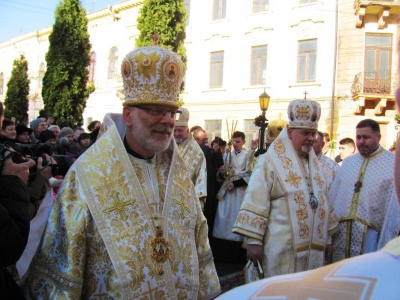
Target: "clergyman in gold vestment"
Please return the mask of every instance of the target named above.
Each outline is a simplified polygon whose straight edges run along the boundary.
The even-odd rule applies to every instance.
[[[212,299],[220,293],[220,287],[207,236],[207,225],[189,174],[172,138],[173,129],[178,107],[177,96],[184,73],[184,65],[175,53],[157,46],[140,48],[128,53],[122,64],[122,76],[124,81],[125,99],[122,115],[106,115],[97,141],[74,164],[67,175],[53,206],[44,235],[23,284],[25,295],[28,299]]]

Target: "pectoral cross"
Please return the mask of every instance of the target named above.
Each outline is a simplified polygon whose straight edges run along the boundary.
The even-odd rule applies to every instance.
[[[362,186],[362,182],[361,181],[357,181],[355,185],[353,186],[355,186],[354,191],[356,193],[358,193],[360,190]]]

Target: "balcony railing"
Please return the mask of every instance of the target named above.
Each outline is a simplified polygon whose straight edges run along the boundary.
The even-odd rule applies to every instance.
[[[396,75],[389,75],[385,76],[382,74],[380,74],[379,78],[376,78],[376,72],[359,72],[355,77],[351,89],[353,99],[360,94],[367,94],[390,95],[394,95],[396,90],[399,86],[397,73]]]

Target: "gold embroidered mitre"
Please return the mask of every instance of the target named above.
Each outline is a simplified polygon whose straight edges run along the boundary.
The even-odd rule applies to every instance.
[[[301,99],[297,100],[294,100],[289,103],[288,109],[289,127],[291,128],[318,129],[318,122],[320,118],[321,113],[321,109],[320,104],[315,101],[310,100],[306,99]]]
[[[188,127],[189,116],[189,112],[186,108],[180,107],[178,110],[179,114],[179,118],[175,123],[175,127],[180,127],[178,126],[184,127]]]
[[[145,105],[158,105],[167,106],[175,108],[179,108],[178,97],[179,91],[185,72],[185,67],[179,56],[176,53],[158,46],[150,46],[136,49],[128,53],[122,62],[121,71],[124,85],[125,99],[124,106]]]
[[[270,121],[267,128],[268,132],[268,140],[272,142],[273,140],[274,142],[275,138],[279,135],[282,130],[288,123],[288,121],[284,120],[283,121],[280,117],[279,119]]]

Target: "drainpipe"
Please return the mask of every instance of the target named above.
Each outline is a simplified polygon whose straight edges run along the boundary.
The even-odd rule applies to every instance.
[[[337,66],[338,45],[338,12],[339,0],[336,0],[335,21],[335,41],[334,62],[333,74],[332,87],[332,91],[331,110],[330,129],[330,133],[329,133],[332,140],[333,140],[333,128],[334,124],[335,108],[335,98],[336,86]]]

